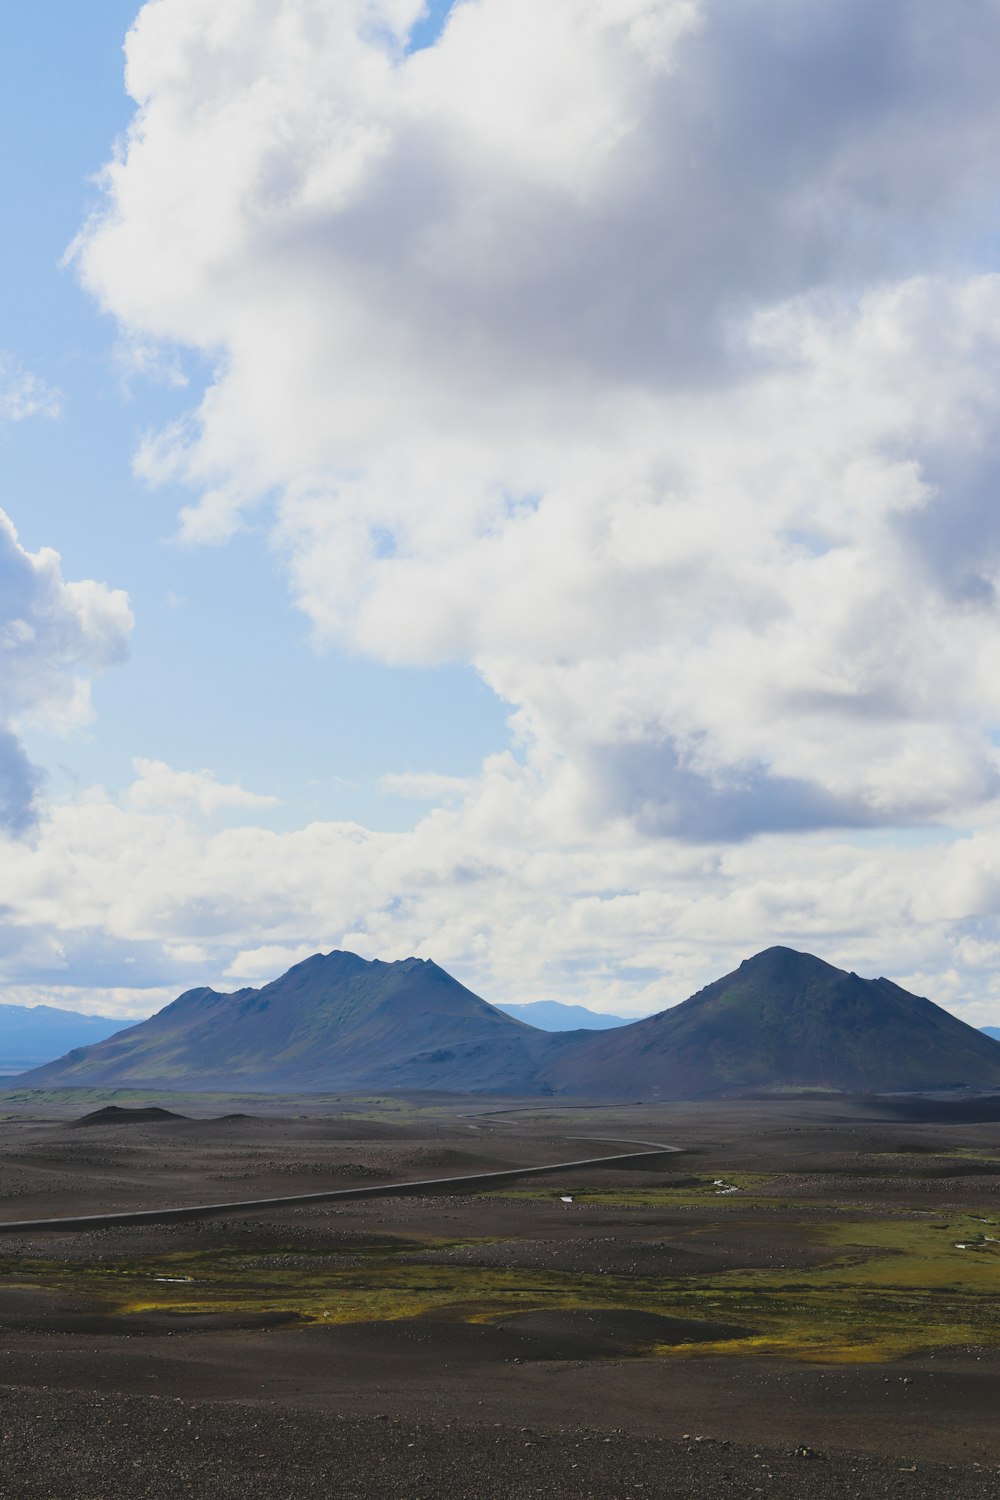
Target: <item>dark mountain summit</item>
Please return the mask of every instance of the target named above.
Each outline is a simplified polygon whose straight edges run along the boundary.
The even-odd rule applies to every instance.
[[[155,1016],[105,1042],[73,1051],[58,1061],[23,1076],[19,1082],[68,1085],[135,1084],[163,1087],[298,1089],[410,1088],[478,1092],[531,1090],[536,1072],[559,1041],[497,1011],[432,962],[413,958],[391,963],[365,960],[352,953],[336,952],[307,959],[267,986],[225,994],[206,987],[186,992]]]
[[[223,994],[207,988],[189,991],[151,1019],[21,1077],[19,1083],[68,1086],[113,1085],[286,1091],[396,1089],[560,1095],[607,1099],[696,1098],[804,1088],[869,1093],[940,1089],[958,1085],[1000,1089],[1000,1045],[931,1003],[883,979],[865,980],[806,954],[775,946],[671,1010],[609,1031],[544,1033],[493,1008],[430,961],[369,962],[344,951],[313,956],[265,987]]]
[[[810,955],[775,946],[760,953],[676,1007],[626,1027],[585,1040],[555,1062],[547,1077],[557,1092],[623,1098],[694,1098],[782,1089],[825,1089],[854,1092],[887,1092],[934,1089],[966,1084],[981,1088],[1000,1088],[1000,1045],[927,1000],[911,994],[884,978],[865,980]]]

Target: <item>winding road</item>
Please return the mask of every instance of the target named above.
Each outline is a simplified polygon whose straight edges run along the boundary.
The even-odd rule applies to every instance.
[[[557,1173],[597,1166],[623,1166],[683,1150],[679,1147],[641,1141],[623,1141],[612,1138],[568,1137],[579,1140],[607,1140],[612,1144],[626,1144],[647,1147],[642,1151],[450,1177],[248,1200],[132,1211],[0,1222],[0,1234],[97,1229],[131,1225],[178,1222],[272,1209],[302,1206],[326,1202],[397,1196],[414,1196],[451,1190],[484,1187],[525,1177]]]

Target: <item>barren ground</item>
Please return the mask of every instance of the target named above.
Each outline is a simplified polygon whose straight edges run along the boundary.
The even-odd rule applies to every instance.
[[[176,1225],[0,1236],[0,1500],[343,1496],[511,1497],[994,1496],[1000,1486],[1000,1203],[1000,1124],[896,1118],[864,1101],[786,1101],[565,1110],[509,1101],[32,1094],[10,1089],[0,1097],[0,1220],[285,1194],[530,1165],[596,1154],[576,1137],[662,1141],[684,1149],[643,1169],[593,1169],[482,1192],[308,1206]],[[152,1104],[187,1117],[81,1125],[79,1118],[103,1103]]]

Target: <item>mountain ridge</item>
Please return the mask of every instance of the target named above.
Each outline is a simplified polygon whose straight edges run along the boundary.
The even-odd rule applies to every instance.
[[[771,946],[668,1011],[607,1030],[542,1031],[493,1007],[430,960],[371,961],[337,950],[307,958],[267,985],[224,993],[205,986],[185,992],[149,1020],[19,1077],[18,1084],[53,1086],[114,1085],[284,1091],[398,1089],[604,1099],[696,1098],[803,1088],[859,1093],[918,1091],[960,1086],[1000,1090],[1000,1044],[922,997],[912,995],[886,978],[868,981],[794,949]]]
[[[429,960],[370,961],[336,950],[306,958],[268,985],[225,993],[204,986],[187,991],[150,1019],[104,1043],[75,1051],[18,1081],[97,1085],[123,1081],[144,1086],[171,1087],[194,1078],[211,1088],[429,1088],[476,1092],[531,1083],[552,1038],[498,1011]]]

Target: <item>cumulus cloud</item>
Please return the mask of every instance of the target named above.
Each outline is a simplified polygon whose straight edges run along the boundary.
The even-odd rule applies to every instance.
[[[238,952],[224,970],[225,977],[247,984],[265,984],[296,964],[313,955],[318,949],[307,943],[293,947],[277,944],[268,944]]]
[[[89,719],[90,712],[88,675],[125,658],[132,621],[126,595],[93,580],[67,581],[62,577],[59,555],[47,547],[33,553],[23,548],[7,515],[0,510],[0,827],[23,834],[34,821],[41,774],[30,764],[17,735],[22,725],[38,722],[57,732],[66,732]]]
[[[759,941],[783,940],[959,998],[966,984],[989,996],[996,938],[1000,543],[996,514],[1000,283],[986,256],[996,237],[1000,102],[993,78],[1000,14],[992,0],[806,0],[461,0],[433,46],[408,50],[420,0],[150,0],[127,40],[135,122],[105,177],[105,205],[74,248],[79,274],[136,349],[196,349],[214,369],[200,405],[137,454],[140,472],[193,487],[181,527],[189,541],[224,541],[252,509],[264,509],[296,600],[322,637],[388,662],[470,661],[511,708],[512,743],[469,785],[404,776],[394,786],[442,801],[409,835],[317,824],[294,834],[199,828],[174,798],[172,822],[156,815],[146,792],[63,811],[81,848],[100,847],[110,880],[75,897],[73,921],[228,967],[335,942],[384,955],[427,952],[508,1000],[554,992],[642,1011],[684,994]],[[42,876],[24,867],[18,922],[56,921]],[[877,832],[951,824],[978,830],[943,844]]]
[[[139,108],[122,155],[107,168],[107,205],[77,245],[81,276],[133,339],[187,342],[218,361],[199,411],[146,446],[139,463],[149,475],[180,474],[202,491],[183,519],[190,538],[220,540],[268,494],[298,601],[323,633],[393,662],[468,659],[514,708],[526,755],[587,783],[573,805],[593,820],[628,817],[649,834],[739,839],[763,830],[908,822],[958,815],[996,796],[997,649],[994,413],[1000,348],[1000,282],[976,262],[997,217],[992,168],[1000,142],[1000,106],[986,60],[1000,41],[1000,14],[983,0],[943,12],[929,0],[796,6],[788,0],[464,0],[433,47],[406,52],[418,4],[161,0],[144,8],[128,40],[128,83]]]

